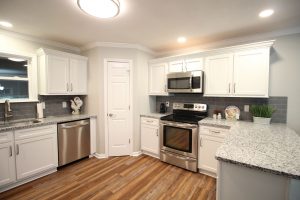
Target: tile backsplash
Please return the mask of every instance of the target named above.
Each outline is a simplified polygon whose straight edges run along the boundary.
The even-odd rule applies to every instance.
[[[159,112],[160,104],[161,103],[168,101],[170,102],[170,107],[168,108],[168,112],[172,112],[172,106],[174,102],[197,103],[201,103],[208,104],[208,115],[211,117],[213,114],[214,110],[222,110],[222,117],[224,117],[224,109],[230,105],[234,105],[238,107],[241,111],[240,120],[251,121],[253,116],[248,112],[244,112],[244,105],[267,104],[273,106],[276,110],[272,117],[272,123],[286,123],[287,119],[287,97],[279,97],[275,96],[267,98],[243,98],[233,97],[235,98],[229,97],[205,97],[201,94],[175,94],[172,96],[156,96],[156,111]]]
[[[55,116],[62,115],[71,114],[70,100],[79,95],[75,95],[77,96],[39,96],[39,101],[41,102],[45,102],[44,117],[50,116]],[[25,103],[11,103],[11,107],[13,115],[12,121],[13,120],[28,118],[35,118],[36,116],[36,102],[27,102]],[[3,121],[4,115],[4,103],[0,103],[0,121]],[[67,103],[67,107],[66,108],[62,108],[62,102],[66,102]],[[81,112],[84,112],[84,103],[81,108]],[[84,101],[85,96],[78,96]]]

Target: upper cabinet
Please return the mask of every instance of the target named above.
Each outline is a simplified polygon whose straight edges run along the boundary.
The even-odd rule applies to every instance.
[[[205,91],[204,96],[225,97],[268,97],[269,77],[269,61],[270,47],[262,47],[258,48],[254,48],[245,50],[236,51],[231,53],[226,54],[222,54],[206,57],[205,62]]]
[[[190,71],[203,70],[203,59],[201,58],[197,58],[193,59],[188,59],[173,61],[169,63],[169,71],[170,73],[175,72],[183,72]]]
[[[166,75],[168,72],[168,64],[166,63],[157,63],[155,64],[149,64],[149,95],[168,95],[167,90]]]
[[[38,49],[38,60],[39,82],[39,95],[83,95],[87,94],[87,58],[82,56],[67,53],[48,49]]]

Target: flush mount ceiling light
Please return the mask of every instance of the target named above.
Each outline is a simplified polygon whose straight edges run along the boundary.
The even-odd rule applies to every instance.
[[[0,25],[7,28],[12,28],[13,26],[10,22],[4,21],[0,21]]]
[[[17,62],[21,62],[25,61],[25,59],[19,58],[11,58],[13,57],[7,59],[13,61]]]
[[[178,43],[185,43],[187,39],[184,37],[178,37],[177,40]]]
[[[119,0],[77,0],[77,3],[80,9],[86,13],[93,16],[100,18],[110,18],[114,17],[118,15],[120,11],[120,5]]]
[[[259,13],[259,17],[264,18],[269,17],[269,16],[273,15],[274,11],[275,10],[269,9],[265,9],[267,10],[264,10]]]

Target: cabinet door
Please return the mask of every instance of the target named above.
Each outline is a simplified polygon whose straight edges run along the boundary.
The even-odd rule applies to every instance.
[[[16,180],[15,167],[15,158],[14,154],[13,143],[2,143],[4,144],[0,144],[0,161],[1,159],[0,166],[0,186],[6,185],[6,184],[14,182]]]
[[[149,66],[149,94],[152,95],[167,95],[166,75],[167,73],[168,67],[166,63],[163,63],[159,64],[153,64]]]
[[[154,154],[158,156],[159,154],[159,131],[158,127],[154,126],[151,126],[143,124],[141,126],[141,149]]]
[[[221,145],[222,144],[222,140],[213,137],[203,136],[200,135],[199,144],[200,148],[199,149],[198,157],[199,155],[198,164],[200,169],[215,173],[217,172],[217,160],[215,159],[215,155],[217,150]]]
[[[203,59],[201,58],[196,58],[194,59],[187,59],[185,62],[186,70],[188,71],[192,71],[203,70]]]
[[[221,55],[208,57],[205,60],[205,89],[204,94],[207,96],[228,96],[232,91],[232,84],[231,86],[232,81],[233,59],[233,55],[231,54],[225,54]]]
[[[250,50],[236,53],[234,57],[234,86],[233,90],[235,95],[237,96],[264,97],[268,97],[269,70],[269,48]]]
[[[67,57],[54,55],[48,55],[47,58],[47,73],[46,71],[47,79],[47,93],[50,94],[67,94],[69,87],[68,83],[69,81],[69,60]]]
[[[176,61],[173,61],[169,63],[169,71],[170,73],[177,72],[181,72],[186,71],[185,67],[184,60],[180,60]]]
[[[87,94],[87,60],[77,59],[71,58],[70,61],[70,74],[69,72],[70,78],[70,93],[75,94]]]
[[[58,166],[57,143],[57,138],[56,134],[50,134],[46,135],[22,140],[15,141],[16,149],[16,159],[17,179],[22,179],[50,169],[56,168]]]

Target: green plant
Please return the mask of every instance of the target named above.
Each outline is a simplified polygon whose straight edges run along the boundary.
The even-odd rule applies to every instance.
[[[275,112],[275,110],[272,106],[266,105],[251,105],[250,110],[250,111],[252,115],[252,116],[256,117],[271,118],[273,113]]]

